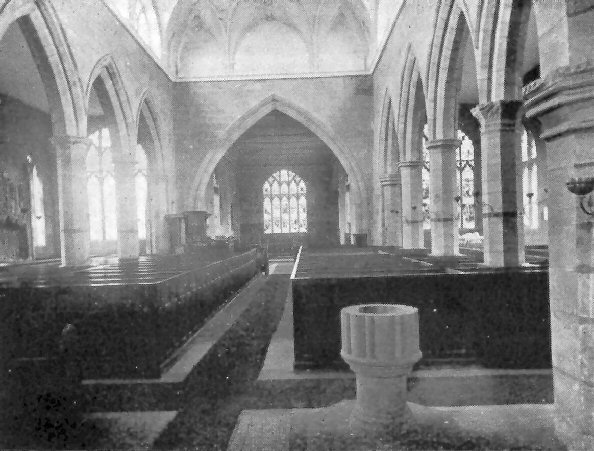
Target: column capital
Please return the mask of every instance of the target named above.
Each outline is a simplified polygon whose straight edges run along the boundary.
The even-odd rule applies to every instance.
[[[550,140],[562,135],[573,133],[577,131],[590,130],[594,129],[594,121],[592,117],[592,99],[594,99],[594,63],[588,60],[578,64],[563,66],[553,71],[543,79],[536,80],[525,87],[523,92],[525,101],[527,119],[539,119],[542,125],[541,138],[545,140]]]
[[[68,135],[56,135],[50,138],[52,145],[58,149],[67,150],[79,145],[85,146],[87,149],[91,146],[92,142],[88,137],[84,137]]]
[[[392,173],[388,174],[385,174],[379,177],[380,185],[382,186],[391,186],[400,185],[401,183],[401,177],[399,173]]]
[[[444,151],[457,149],[460,146],[461,142],[460,140],[453,138],[444,138],[442,139],[435,139],[427,142],[426,149],[430,151],[433,150],[440,150]]]
[[[522,100],[499,100],[478,105],[471,110],[472,113],[480,123],[483,129],[496,128],[500,128],[503,126],[515,127],[518,114],[523,104]]]
[[[398,167],[401,168],[421,168],[424,166],[425,162],[421,160],[411,160],[409,161],[401,161],[398,163]]]

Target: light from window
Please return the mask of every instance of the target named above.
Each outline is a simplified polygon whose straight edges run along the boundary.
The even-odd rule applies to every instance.
[[[37,170],[37,166],[34,166],[31,174],[32,212],[33,245],[36,246],[41,247],[46,245],[46,220],[44,210],[44,201],[43,184],[40,178]]]
[[[142,146],[139,143],[136,148],[135,175],[135,187],[136,191],[137,213],[138,238],[142,240],[146,239],[147,224],[146,220],[147,214],[148,185],[147,180],[147,161],[146,154]]]
[[[524,223],[526,227],[533,229],[537,229],[539,225],[538,204],[538,175],[536,143],[531,133],[524,129],[521,142],[522,156],[523,174],[522,178],[523,192]]]
[[[460,199],[458,208],[459,222],[459,228],[467,230],[472,230],[476,228],[475,211],[475,198],[474,194],[475,190],[474,169],[474,146],[471,139],[459,129],[456,137],[462,142],[456,151],[457,167],[457,179],[458,195]]]
[[[425,124],[423,130],[422,138],[423,148],[422,188],[423,223],[423,229],[430,229],[431,226],[430,221],[430,170],[429,153],[427,149],[428,135],[428,124]]]
[[[293,172],[286,170],[282,170],[273,174],[263,185],[263,196],[264,232],[268,234],[275,233],[303,233],[307,232],[307,217],[306,188],[305,182]]]
[[[117,236],[116,193],[114,173],[114,166],[112,156],[110,135],[107,127],[90,134],[91,145],[86,160],[90,231],[91,240],[95,241],[116,240]]]

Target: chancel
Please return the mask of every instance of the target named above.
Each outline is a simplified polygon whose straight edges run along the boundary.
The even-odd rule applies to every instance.
[[[235,450],[485,449],[594,449],[594,248],[593,244],[594,190],[594,0],[0,0],[0,447],[10,449],[224,449]]]

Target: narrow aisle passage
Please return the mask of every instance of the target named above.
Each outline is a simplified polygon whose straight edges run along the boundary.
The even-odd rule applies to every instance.
[[[241,410],[253,407],[249,394],[262,366],[268,345],[282,314],[289,286],[289,275],[284,262],[273,269],[271,261],[271,274],[263,285],[255,294],[251,304],[229,331],[217,343],[202,360],[190,376],[185,393],[183,405],[176,417],[169,425],[152,446],[156,449],[174,449],[187,448],[217,450],[225,450]]]

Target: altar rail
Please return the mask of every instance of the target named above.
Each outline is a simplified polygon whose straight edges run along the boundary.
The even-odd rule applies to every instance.
[[[255,249],[223,260],[209,263],[191,257],[146,259],[131,264],[107,265],[71,272],[51,270],[48,277],[41,273],[30,280],[24,279],[20,286],[0,289],[1,346],[0,368],[4,370],[14,359],[45,357],[51,357],[58,351],[61,332],[65,324],[75,325],[78,337],[82,370],[85,378],[143,377],[148,378],[161,376],[163,362],[188,338],[236,291],[261,270],[261,255]]]

